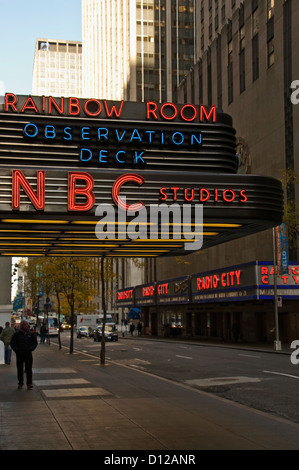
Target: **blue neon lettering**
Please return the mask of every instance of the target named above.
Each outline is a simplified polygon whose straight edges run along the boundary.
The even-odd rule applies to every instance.
[[[142,152],[138,154],[137,150],[136,152],[135,150],[135,163],[138,163],[139,158],[140,159],[143,161],[141,162],[145,164],[145,162],[142,157],[142,156],[144,152],[142,150]]]
[[[68,140],[72,140],[72,136],[71,132],[67,132],[70,131],[72,131],[72,128],[70,127],[65,127],[64,130],[64,134],[67,136],[63,136],[63,139]]]
[[[90,140],[90,127],[82,127],[81,130],[81,136],[82,140]]]
[[[101,136],[102,137],[106,140],[108,140],[108,129],[106,128],[98,128],[98,140],[101,140]],[[104,131],[103,133],[100,131]]]
[[[100,150],[99,155],[99,162],[104,163],[109,163],[107,162],[108,154],[107,156],[108,151],[106,150]]]
[[[149,131],[144,131],[146,132],[144,133],[149,135],[149,143],[152,143],[152,135],[156,134],[155,133],[155,131],[151,130],[147,130]]]
[[[141,143],[142,141],[142,140],[139,133],[137,129],[134,129],[132,133],[132,135],[130,141],[133,142],[131,141],[135,139],[140,141]]]
[[[177,145],[181,145],[184,141],[184,137],[182,133],[178,132],[176,132],[172,135],[171,139],[173,143]],[[180,141],[176,141],[175,138],[176,134],[177,135],[181,137]]]
[[[32,123],[28,123],[24,128],[24,132],[26,136],[31,138],[36,137],[38,133],[38,129],[36,125]],[[28,133],[29,131],[28,127],[31,126],[33,128],[34,132],[35,133]]]
[[[118,129],[115,129],[116,135],[119,143],[120,142],[123,140],[123,139],[126,133],[125,129],[120,136],[120,133],[119,135]]]
[[[89,161],[92,157],[92,153],[89,149],[83,148],[80,151],[80,161]],[[87,154],[86,158],[85,159],[85,154]]]
[[[195,135],[196,134],[191,134],[191,145],[194,145],[194,139],[200,146],[202,142],[202,136],[200,132],[199,137],[198,139]]]
[[[51,125],[46,125],[45,128],[45,138],[49,138],[52,139],[56,137],[55,127]]]
[[[118,156],[118,155],[122,153],[123,154],[125,155],[127,153],[123,150],[119,151],[118,151],[115,156],[117,161],[120,163],[125,163],[125,160],[120,160]]]

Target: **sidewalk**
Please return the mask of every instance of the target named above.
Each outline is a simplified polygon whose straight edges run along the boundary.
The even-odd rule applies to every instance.
[[[108,451],[121,451],[218,450],[299,449],[298,425],[226,400],[182,384],[177,384],[134,369],[111,364],[101,366],[98,359],[81,353],[69,354],[66,349],[59,350],[57,344],[39,345],[34,353],[33,390],[17,390],[15,355],[11,365],[0,365],[0,450],[102,450],[111,455]]]

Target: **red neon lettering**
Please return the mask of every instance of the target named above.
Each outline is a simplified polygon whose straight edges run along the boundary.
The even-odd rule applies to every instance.
[[[163,294],[167,294],[168,292],[168,283],[162,283],[164,284],[159,284],[158,287],[158,293],[159,295]]]
[[[5,111],[9,111],[10,106],[11,107],[12,111],[17,112],[17,109],[15,105],[17,102],[17,98],[15,94],[10,93],[6,93],[5,96]],[[11,102],[10,99],[10,98],[13,98]]]
[[[37,172],[37,190],[36,194],[23,174],[20,170],[14,170],[12,177],[12,190],[13,194],[12,201],[12,205],[13,209],[20,209],[20,185],[24,190],[34,206],[38,210],[43,210],[45,203],[45,173],[41,170]]]
[[[162,187],[160,190],[160,194],[163,196],[159,198],[162,200],[166,200],[167,198],[167,194],[164,192],[168,189],[166,187]]]
[[[209,114],[208,114],[204,105],[201,105],[200,110],[200,121],[204,121],[204,116],[208,122],[209,121],[212,114],[212,122],[216,122],[216,107],[214,104],[211,108]]]
[[[80,110],[79,99],[77,98],[69,98],[69,115],[75,116],[80,114]]]
[[[88,115],[93,117],[97,116],[101,113],[102,107],[102,106],[99,100],[93,99],[89,99],[85,102],[84,107],[84,112]],[[88,110],[87,107],[89,103],[96,103],[98,110],[97,111],[93,113]]]
[[[240,202],[246,202],[248,198],[247,199],[246,190],[244,189],[240,191],[240,197],[241,195]]]
[[[163,118],[167,120],[173,120],[177,115],[178,111],[176,107],[173,103],[164,103],[161,108],[160,111],[160,113]],[[172,116],[168,116],[164,113],[164,109],[167,107],[169,107],[173,109],[173,114]]]
[[[105,101],[104,99],[104,103],[106,111],[108,117],[111,117],[114,113],[115,115],[115,116],[119,118],[121,114],[123,106],[124,101],[121,101],[119,109],[117,110],[115,105],[113,104],[110,110],[109,110],[106,99]]]
[[[202,202],[207,201],[210,197],[210,191],[204,188],[203,187],[200,191],[200,201]]]
[[[264,284],[268,284],[268,276],[267,275],[263,275],[261,279],[262,283]]]
[[[266,266],[262,266],[261,269],[261,274],[268,274],[268,267]]]
[[[143,208],[143,203],[141,202],[129,205],[122,200],[119,195],[122,185],[128,182],[132,181],[140,185],[142,185],[144,181],[144,178],[136,174],[125,174],[117,179],[113,185],[112,190],[112,197],[116,205],[120,208],[127,211],[137,211],[141,209],[142,206]]]
[[[75,172],[77,173],[69,172],[69,194],[68,209],[71,211],[86,211],[90,210],[93,206],[95,201],[95,197],[92,191],[94,183],[93,178],[87,173]],[[82,202],[78,203],[76,201],[76,196],[78,195],[84,196],[86,198],[86,202]],[[76,187],[77,182],[83,180],[87,184],[83,187]]]
[[[52,103],[56,109],[58,112],[58,113],[62,115],[64,112],[64,99],[62,96],[61,101],[61,102],[60,108],[57,103],[53,98],[51,95],[49,98],[49,114],[52,114]],[[44,98],[43,100],[43,107],[44,105]]]
[[[189,198],[187,194],[188,194],[188,190],[189,189],[185,188],[184,193],[184,197],[186,201],[192,201],[194,198],[194,188],[191,189],[191,195]]]
[[[22,114],[25,110],[34,110],[37,114],[38,112],[38,110],[36,106],[32,97],[28,97],[28,98],[25,103],[22,109],[21,110]]]
[[[173,190],[174,194],[174,197],[173,195],[174,200],[177,200],[177,191],[181,188],[177,187],[172,187],[169,189]]]
[[[147,287],[143,287],[142,289],[142,293],[143,297],[148,296],[152,296],[154,292],[153,286],[149,286]]]
[[[153,118],[157,120],[158,118],[156,113],[157,109],[157,104],[154,102],[150,101],[146,103],[147,108],[146,115],[147,119],[150,119],[150,116],[153,115]]]
[[[186,121],[193,121],[195,119],[197,115],[197,111],[196,107],[191,104],[187,104],[183,106],[180,112],[182,119]],[[184,115],[184,111],[188,108],[191,108],[193,112],[193,116],[190,118],[189,118]]]
[[[225,189],[223,193],[223,197],[224,201],[229,202],[235,201],[234,200],[236,196],[235,192],[234,191],[230,189]],[[226,195],[229,193],[231,193],[231,198],[228,198],[230,197]]]

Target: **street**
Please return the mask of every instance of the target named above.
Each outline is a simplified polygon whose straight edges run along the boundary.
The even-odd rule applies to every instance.
[[[113,363],[158,376],[194,388],[199,389],[253,408],[265,412],[299,423],[299,409],[298,405],[299,385],[299,365],[291,364],[290,355],[276,352],[251,350],[232,347],[211,346],[188,342],[150,339],[142,337],[130,336],[123,337],[120,333],[118,342],[106,342],[106,357],[107,363]],[[74,337],[74,348],[82,351],[89,355],[99,357],[101,345],[88,338],[78,339]],[[70,332],[62,332],[61,339],[63,347],[69,347]]]

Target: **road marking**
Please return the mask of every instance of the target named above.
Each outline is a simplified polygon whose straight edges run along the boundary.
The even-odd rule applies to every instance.
[[[70,368],[33,368],[33,373],[39,373],[37,374],[44,373],[50,374],[53,373],[64,373],[62,374],[69,373],[76,373],[78,372],[74,369]]]
[[[90,382],[82,378],[71,378],[69,379],[56,379],[38,380],[34,380],[34,384],[38,386],[58,385],[70,385],[85,384]]]
[[[176,357],[178,357],[188,359],[194,359],[192,357],[180,355],[176,355]]]
[[[280,375],[293,378],[298,379],[299,379],[299,376],[291,375],[292,374],[281,373],[273,371],[264,371],[264,373],[268,373],[278,375]]]
[[[253,355],[243,354],[239,354],[239,356],[246,357],[260,358],[260,356]]]
[[[185,381],[185,383],[202,387],[206,387],[223,385],[241,383],[256,382],[260,382],[261,380],[257,378],[247,377],[242,376],[238,376],[236,377],[221,377],[201,379],[197,379],[189,380]]]
[[[65,389],[43,390],[42,391],[42,392],[45,396],[49,398],[71,397],[80,396],[78,397],[87,396],[110,395],[111,393],[102,388],[75,388],[69,389]]]

